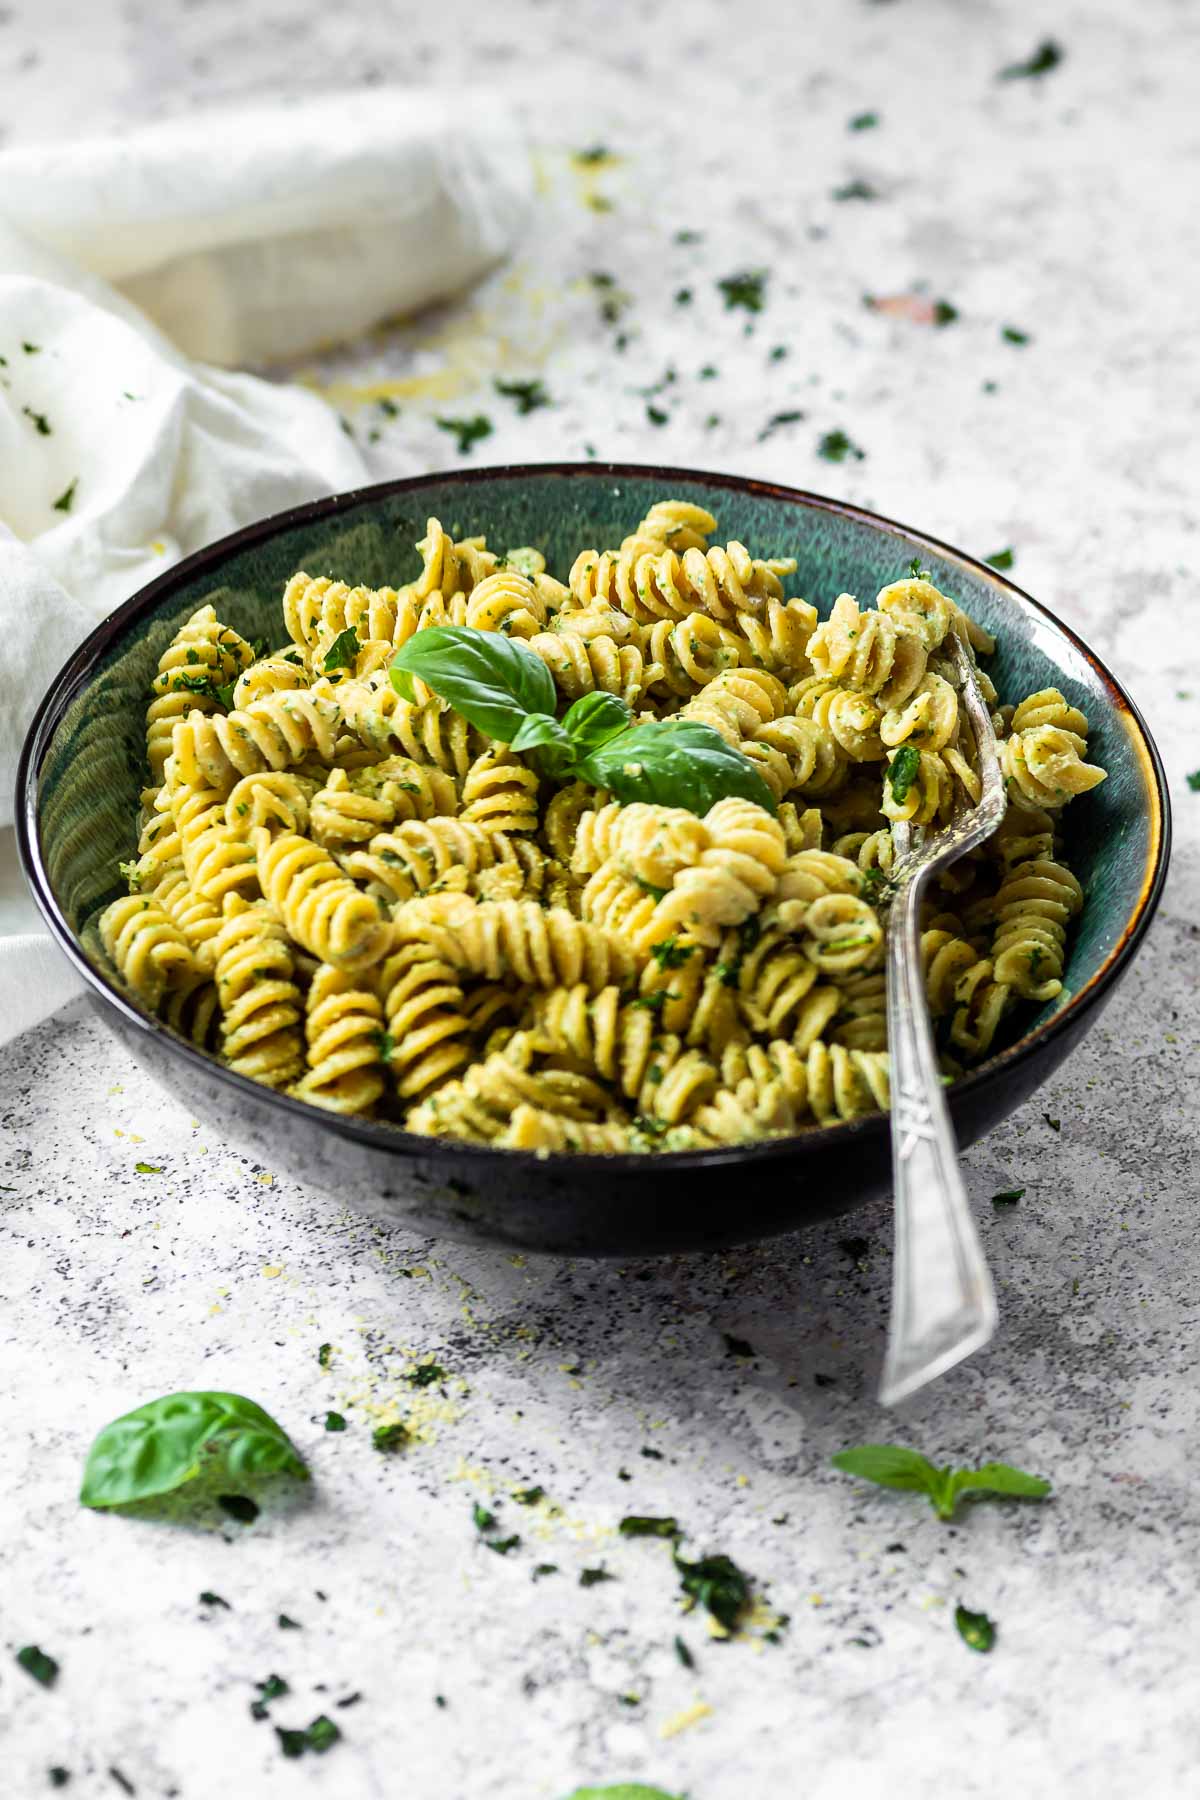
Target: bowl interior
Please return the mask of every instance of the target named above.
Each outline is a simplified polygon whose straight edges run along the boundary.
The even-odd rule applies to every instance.
[[[298,569],[354,583],[398,586],[420,570],[415,543],[433,513],[455,537],[483,534],[496,550],[531,544],[544,551],[550,570],[564,578],[579,550],[617,545],[654,501],[672,495],[701,503],[717,515],[721,539],[738,538],[758,556],[796,556],[798,567],[786,590],[808,597],[825,615],[840,591],[856,592],[865,605],[917,555],[934,580],[998,637],[998,651],[988,666],[1003,700],[1053,684],[1085,711],[1091,724],[1090,757],[1107,768],[1109,779],[1065,813],[1067,854],[1085,889],[1086,904],[1071,938],[1063,995],[1037,1012],[1021,1009],[1014,1036],[1029,1035],[1102,970],[1125,933],[1154,874],[1162,825],[1152,760],[1143,732],[1116,685],[1063,628],[998,575],[913,532],[819,498],[727,479],[600,467],[487,470],[399,484],[258,527],[190,560],[115,615],[101,653],[81,653],[59,695],[61,714],[51,729],[38,774],[38,834],[47,875],[63,916],[96,970],[112,979],[93,924],[100,909],[125,889],[118,865],[134,856],[139,795],[146,779],[144,715],[159,656],[181,623],[206,601],[246,638],[278,646],[285,640],[280,602],[284,582]]]

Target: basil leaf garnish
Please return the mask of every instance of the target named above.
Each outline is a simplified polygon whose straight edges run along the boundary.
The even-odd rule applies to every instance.
[[[925,1493],[939,1517],[949,1521],[954,1515],[960,1493],[976,1493],[1027,1499],[1043,1499],[1051,1493],[1050,1482],[1004,1463],[988,1462],[975,1469],[937,1466],[915,1450],[895,1445],[863,1445],[837,1454],[830,1459],[835,1468],[883,1486]]]
[[[684,808],[701,815],[720,798],[735,795],[750,800],[774,815],[777,805],[768,786],[751,762],[711,727],[692,721],[668,721],[644,723],[610,739],[578,763],[576,772],[585,780],[610,790],[621,802],[641,801]]]
[[[281,1427],[256,1403],[235,1393],[181,1392],[159,1398],[111,1422],[100,1432],[89,1451],[80,1496],[83,1505],[98,1508],[120,1505],[171,1492],[196,1476],[209,1461],[219,1461],[229,1475],[239,1479],[284,1472],[307,1480],[308,1469]]]
[[[776,813],[775,797],[751,761],[708,726],[689,720],[654,721],[633,726],[628,706],[617,696],[598,691],[579,698],[560,721],[555,719],[556,689],[546,664],[518,640],[468,627],[434,627],[414,634],[392,660],[389,679],[403,699],[415,701],[415,677],[490,738],[532,755],[541,772],[557,778],[576,776],[608,790],[621,802],[640,800],[681,807],[701,815],[719,799],[735,794]]]
[[[540,770],[547,775],[567,775],[575,762],[575,751],[565,725],[547,714],[533,713],[525,716],[509,747],[516,752],[533,753],[533,759]]]
[[[611,738],[631,727],[630,708],[618,696],[602,691],[594,691],[575,701],[565,714],[562,723],[576,747],[576,757],[582,757],[598,749]]]
[[[413,700],[412,676],[418,677],[457,712],[491,738],[510,745],[528,713],[555,714],[556,691],[552,677],[544,662],[518,640],[468,627],[432,627],[415,633],[401,648],[391,664],[390,681],[403,698]]]

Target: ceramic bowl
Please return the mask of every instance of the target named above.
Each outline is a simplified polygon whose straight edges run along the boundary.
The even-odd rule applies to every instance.
[[[131,1053],[211,1128],[273,1168],[424,1231],[560,1253],[629,1254],[727,1246],[851,1210],[889,1187],[889,1123],[879,1115],[748,1147],[658,1156],[550,1157],[433,1140],[323,1111],[240,1078],[147,1013],[114,981],[96,941],[94,917],[123,887],[117,865],[135,854],[135,820],[144,771],[144,711],[159,655],[183,620],[206,600],[245,637],[281,640],[281,587],[297,568],[365,585],[398,585],[418,572],[415,545],[432,513],[456,536],[483,533],[492,547],[534,543],[562,575],[581,548],[617,544],[656,499],[671,495],[700,503],[718,516],[721,538],[739,538],[759,556],[796,556],[799,570],[789,586],[825,612],[842,589],[871,602],[879,587],[905,573],[913,556],[999,639],[990,670],[1002,697],[1055,685],[1090,718],[1090,755],[1108,770],[1108,780],[1066,811],[1067,850],[1087,897],[1071,938],[1062,996],[1021,1016],[1016,1037],[948,1090],[959,1143],[969,1145],[1031,1095],[1092,1025],[1132,961],[1157,905],[1168,859],[1169,808],[1160,758],[1137,710],[1114,677],[1067,625],[993,569],[923,534],[844,503],[780,486],[699,472],[594,463],[488,468],[391,482],[305,505],[240,531],[181,562],[118,609],[87,639],[50,687],[27,737],[19,774],[18,829],[25,870],[51,932],[85,979],[92,1002]]]

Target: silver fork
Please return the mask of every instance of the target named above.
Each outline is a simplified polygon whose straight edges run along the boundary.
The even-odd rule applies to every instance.
[[[879,1398],[882,1405],[894,1405],[980,1348],[993,1334],[997,1319],[995,1292],[960,1174],[957,1146],[937,1062],[922,970],[919,924],[920,902],[929,879],[990,836],[1004,816],[1006,797],[992,723],[977,682],[973,662],[956,632],[945,639],[976,742],[982,789],[980,801],[957,814],[948,826],[932,834],[901,821],[892,825],[895,888],[887,929],[887,1010],[895,1219],[895,1252],[892,1309]]]

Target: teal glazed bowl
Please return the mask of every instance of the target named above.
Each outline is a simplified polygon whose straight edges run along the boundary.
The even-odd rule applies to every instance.
[[[741,539],[759,556],[796,556],[799,570],[789,586],[826,612],[843,589],[871,601],[879,588],[905,572],[913,557],[999,639],[990,669],[1002,697],[1056,685],[1089,715],[1092,757],[1108,770],[1108,780],[1066,812],[1067,850],[1087,897],[1071,941],[1062,996],[1020,1019],[1019,1034],[948,1090],[958,1141],[967,1146],[1029,1097],[1077,1043],[1112,995],[1144,936],[1159,899],[1168,859],[1169,807],[1160,758],[1139,714],[1115,678],[1067,626],[991,568],[921,533],[838,501],[766,483],[690,471],[598,464],[499,467],[391,482],[305,505],[238,532],[183,561],[116,610],[84,643],[50,687],[26,740],[19,773],[18,834],[26,874],[52,934],[84,978],[92,1001],[132,1054],[211,1127],[271,1166],[422,1231],[565,1254],[656,1253],[732,1245],[849,1211],[890,1187],[889,1121],[878,1115],[747,1147],[656,1156],[548,1157],[427,1138],[320,1110],[238,1076],[146,1012],[116,982],[99,945],[94,919],[124,889],[117,864],[135,855],[136,815],[144,778],[144,714],[158,657],[181,623],[205,601],[246,638],[280,642],[282,585],[296,569],[372,586],[399,585],[419,572],[415,543],[432,513],[456,536],[483,533],[494,547],[534,543],[561,576],[581,549],[618,544],[653,502],[671,495],[699,503],[718,516],[720,537]]]

